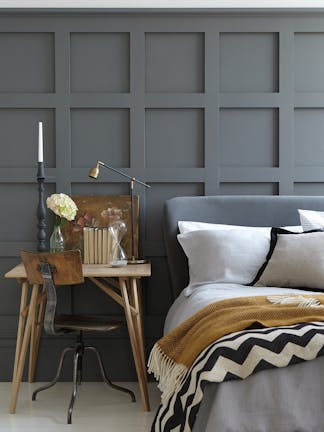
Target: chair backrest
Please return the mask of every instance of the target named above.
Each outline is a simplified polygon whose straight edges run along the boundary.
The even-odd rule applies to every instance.
[[[24,251],[19,252],[26,270],[28,280],[32,284],[43,284],[43,278],[38,265],[47,261],[53,270],[53,280],[55,285],[69,285],[83,283],[84,281],[82,270],[81,254],[79,250],[74,250],[56,253],[52,253],[44,252],[44,253]]]
[[[47,298],[44,320],[44,327],[47,334],[57,334],[58,332],[55,327],[55,319],[57,302],[56,285],[67,285],[83,283],[84,281],[82,270],[81,253],[77,250],[57,253],[41,253],[21,251],[21,257],[25,267],[28,279],[31,284],[44,284]]]

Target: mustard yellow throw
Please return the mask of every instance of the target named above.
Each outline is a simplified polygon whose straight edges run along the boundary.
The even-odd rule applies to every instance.
[[[159,381],[159,387],[163,393],[162,399],[168,398],[177,388],[187,371],[201,352],[212,343],[225,335],[246,329],[253,325],[258,325],[264,327],[271,327],[316,321],[324,321],[324,294],[312,295],[298,296],[278,296],[268,297],[264,296],[244,297],[220,301],[209,305],[202,309],[158,341],[152,349],[148,364],[148,369]]]

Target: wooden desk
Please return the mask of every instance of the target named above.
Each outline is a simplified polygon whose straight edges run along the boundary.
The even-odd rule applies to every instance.
[[[84,277],[88,278],[109,296],[123,307],[128,329],[144,410],[149,412],[150,408],[147,387],[147,380],[142,315],[140,279],[151,275],[151,267],[150,263],[135,265],[129,265],[125,267],[113,268],[106,265],[83,265],[83,271]],[[16,278],[22,285],[20,308],[14,366],[10,407],[10,413],[15,413],[20,386],[28,347],[30,348],[29,353],[28,381],[33,383],[40,340],[43,324],[43,320],[46,301],[46,295],[44,289],[38,285],[33,285],[29,296],[29,284],[23,264],[21,263],[5,274],[5,278]]]

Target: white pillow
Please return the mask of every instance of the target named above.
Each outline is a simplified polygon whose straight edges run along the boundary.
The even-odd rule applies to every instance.
[[[270,286],[283,287],[304,288],[319,289],[324,291],[324,232],[308,232],[296,234],[283,233],[279,230],[273,229],[271,247],[268,257],[269,260],[260,270],[261,275],[254,286]]]
[[[197,230],[178,235],[177,237],[188,259],[189,267],[190,284],[194,284],[206,282],[248,284],[253,281],[261,265],[265,262],[270,242],[270,228],[261,228],[257,229],[249,227],[244,229],[226,230]]]
[[[218,230],[243,229],[247,228],[249,229],[254,228],[254,227],[248,227],[235,225],[219,224],[201,222],[189,221],[178,221],[178,226],[180,233],[181,234],[182,234],[193,231],[200,230]],[[260,228],[263,229],[267,227],[255,227],[256,229]],[[269,230],[269,235],[270,233],[270,229],[272,228],[268,228]]]
[[[304,210],[300,209],[298,210],[299,214],[301,223],[304,231],[307,231],[315,229],[323,229],[324,227],[324,212],[309,210]]]
[[[201,222],[191,221],[178,221],[178,227],[181,234],[197,230],[225,230],[236,229],[240,230],[244,229],[253,230],[260,230],[269,229],[269,239],[270,237],[270,233],[271,227],[259,227],[241,226],[235,225],[217,224]],[[285,226],[284,229],[295,232],[302,232],[303,228],[300,226]]]

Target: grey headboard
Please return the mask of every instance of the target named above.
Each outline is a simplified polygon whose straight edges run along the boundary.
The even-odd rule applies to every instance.
[[[164,236],[173,295],[174,299],[188,283],[188,271],[187,260],[177,240],[178,226],[178,221],[182,220],[253,226],[274,226],[299,225],[298,208],[324,211],[324,196],[218,196],[205,196],[203,197],[177,197],[166,201],[164,209]]]

